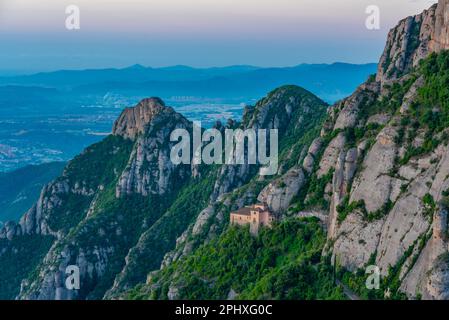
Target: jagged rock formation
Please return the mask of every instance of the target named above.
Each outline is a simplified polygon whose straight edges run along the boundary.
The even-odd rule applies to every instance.
[[[266,187],[262,190],[258,197],[258,201],[262,203],[267,203],[270,210],[275,214],[279,214],[284,212],[288,209],[293,198],[297,195],[299,191],[303,186],[305,182],[305,176],[302,170],[297,168],[292,168],[285,174],[280,178],[272,182]]]
[[[448,251],[447,244],[442,244],[447,228],[446,209],[437,210],[436,204],[444,198],[449,185],[449,169],[447,140],[438,138],[443,133],[432,131],[432,125],[415,122],[415,128],[407,122],[424,111],[415,111],[418,106],[424,109],[422,92],[429,89],[429,81],[416,69],[420,61],[447,48],[449,1],[441,1],[420,15],[403,20],[390,33],[385,51],[380,61],[377,82],[363,85],[356,93],[357,99],[352,98],[332,107],[326,129],[321,134],[346,129],[345,135],[340,134],[327,146],[320,164],[321,174],[333,167],[332,198],[329,217],[329,244],[335,263],[352,271],[363,268],[370,263],[379,266],[383,276],[392,275],[392,268],[397,268],[402,285],[399,290],[406,293],[408,297],[444,298],[449,286],[447,269],[442,262]],[[378,119],[382,117],[384,120],[371,127],[378,127],[373,134],[354,139],[353,133],[360,128],[366,129],[369,124],[367,114]],[[397,94],[393,110],[383,102]],[[434,146],[424,151],[422,147],[431,140]],[[348,134],[352,137],[350,141],[343,141]],[[429,105],[431,112],[437,112],[434,106]],[[356,101],[363,101],[362,110]],[[377,104],[385,107],[377,109]],[[389,117],[385,116],[389,108]],[[395,85],[397,90],[393,95]]]
[[[147,125],[151,124],[153,119],[158,115],[162,113],[174,113],[173,109],[165,106],[164,102],[158,98],[149,98],[141,101],[136,107],[130,108],[126,108],[114,124],[112,134],[122,136],[125,138],[135,139],[140,134],[144,133]]]
[[[141,232],[156,222],[168,205],[169,201],[191,178],[191,165],[181,165],[174,167],[168,159],[172,145],[169,138],[170,132],[176,128],[191,129],[191,123],[155,98],[144,100],[135,107],[126,109],[114,126],[114,134],[103,141],[89,148],[82,154],[69,163],[62,176],[44,188],[38,201],[22,218],[19,224],[7,223],[0,233],[1,237],[13,241],[22,237],[53,237],[53,245],[36,267],[37,271],[32,278],[22,279],[20,298],[33,299],[46,299],[101,298],[112,282],[111,276],[119,272],[127,252],[135,244]],[[76,265],[80,268],[83,290],[77,291],[69,291],[64,287],[65,269],[70,265]]]
[[[19,299],[77,299],[116,298],[125,290],[145,281],[148,271],[175,260],[183,255],[168,253],[173,249],[186,255],[205,239],[218,235],[225,226],[229,209],[249,204],[255,201],[262,188],[270,182],[272,177],[260,182],[257,176],[258,166],[242,165],[225,165],[217,167],[182,165],[174,165],[169,158],[174,142],[170,142],[170,133],[175,129],[192,130],[192,123],[156,98],[142,100],[135,108],[126,108],[114,125],[113,134],[101,142],[90,147],[68,164],[62,176],[44,188],[38,201],[22,218],[19,224],[6,223],[0,231],[0,247],[2,251],[17,250],[14,244],[27,238],[45,239],[51,246],[43,247],[31,268],[33,272],[11,280],[16,285]],[[308,142],[299,139],[308,131],[314,129],[324,116],[326,104],[308,92],[298,87],[284,87],[275,91],[254,107],[248,108],[244,122],[240,125],[230,120],[226,125],[217,124],[217,129],[236,128],[279,128],[281,140],[295,138],[296,147],[292,149],[292,143],[284,143],[285,159],[293,155],[281,170],[287,170],[298,163],[297,154],[304,158],[303,148],[308,148]],[[282,203],[282,208],[286,209],[291,198],[298,190],[304,179],[301,169],[287,172],[288,193],[280,202],[272,197],[273,203]],[[72,265],[79,266],[81,277],[81,290],[71,291],[65,287],[66,268]],[[307,115],[314,119],[305,126],[299,126]],[[247,186],[252,180],[254,185]]]
[[[0,230],[0,239],[4,239],[11,240],[16,237],[20,237],[22,234],[22,228],[17,224],[12,221],[9,221],[5,223],[5,224]]]
[[[379,63],[378,69],[377,80],[382,82],[392,79],[396,79],[408,72],[414,67],[418,66],[419,61],[426,57],[433,52],[449,49],[449,18],[447,14],[449,7],[449,1],[445,0],[440,0],[439,2],[421,14],[407,18],[399,22],[397,26],[390,31],[385,49]]]
[[[136,142],[125,171],[121,174],[116,189],[116,195],[118,198],[127,194],[140,194],[144,196],[151,194],[163,195],[174,187],[175,179],[172,177],[188,177],[191,173],[191,168],[184,166],[175,166],[170,160],[170,151],[174,144],[170,142],[170,135],[173,130],[178,129],[185,129],[191,132],[193,126],[189,121],[169,107],[165,107],[164,103],[160,99],[154,98],[142,100],[136,107],[125,109],[114,125],[113,134],[128,138],[135,139],[140,134],[147,132],[146,136],[138,138]]]

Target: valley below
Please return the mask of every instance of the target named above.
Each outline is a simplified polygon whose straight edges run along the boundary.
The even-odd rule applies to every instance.
[[[0,172],[7,172],[27,165],[70,160],[88,146],[99,141],[111,133],[112,124],[124,108],[134,105],[142,99],[153,96],[161,97],[168,104],[193,121],[201,121],[203,127],[210,128],[217,121],[225,122],[229,119],[240,120],[243,114],[244,106],[253,104],[277,85],[301,83],[322,94],[324,98],[332,102],[347,95],[375,69],[375,64],[360,65],[340,64],[332,65],[304,65],[288,68],[271,68],[267,69],[247,66],[201,69],[179,66],[164,68],[148,68],[138,65],[122,69],[111,69],[68,71],[60,71],[20,76],[0,77]],[[348,80],[344,83],[337,80],[338,74],[344,74]]]

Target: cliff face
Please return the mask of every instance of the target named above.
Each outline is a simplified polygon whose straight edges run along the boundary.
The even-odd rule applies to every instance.
[[[141,101],[135,108],[126,108],[114,126],[113,134],[101,142],[88,148],[84,152],[69,163],[62,175],[43,189],[39,200],[22,218],[19,224],[8,223],[0,232],[0,238],[9,241],[0,243],[0,247],[5,244],[4,257],[8,256],[8,250],[17,251],[16,244],[44,237],[53,239],[51,248],[45,253],[45,257],[34,266],[35,271],[32,277],[24,273],[21,278],[10,279],[20,290],[19,298],[34,299],[70,299],[101,298],[105,292],[112,284],[114,275],[119,272],[129,249],[135,245],[141,233],[152,226],[162,216],[172,200],[192,177],[192,169],[190,165],[173,166],[169,160],[170,150],[174,143],[170,142],[169,134],[176,128],[191,130],[191,123],[162,103],[160,99],[152,98]],[[77,265],[80,269],[83,289],[79,291],[68,291],[64,283],[66,267],[70,265]]]
[[[449,185],[448,141],[446,137],[448,130],[446,106],[435,98],[444,90],[434,86],[436,80],[449,72],[443,61],[445,56],[442,51],[448,48],[449,2],[441,0],[438,4],[421,14],[404,20],[390,32],[384,53],[380,61],[377,81],[365,84],[352,97],[330,109],[328,122],[322,134],[344,128],[346,132],[338,134],[327,146],[320,164],[321,172],[333,170],[333,177],[328,186],[332,193],[329,214],[329,252],[333,254],[334,263],[353,271],[362,269],[370,263],[379,266],[383,277],[399,278],[400,288],[389,288],[404,293],[411,298],[418,296],[425,298],[448,299],[449,284],[445,258],[448,252],[446,198]],[[438,74],[429,68],[438,64]],[[357,105],[356,101],[363,101],[363,105]],[[429,58],[432,53],[440,55]],[[424,114],[432,117],[427,120]],[[419,66],[422,60],[425,66]]]
[[[426,57],[431,53],[449,49],[449,18],[448,14],[449,8],[449,0],[441,0],[429,9],[418,15],[404,19],[394,28],[389,33],[385,49],[379,63],[377,78],[378,81],[386,81],[392,79],[396,79],[408,72],[413,68],[417,66],[420,60]]]
[[[122,173],[116,187],[116,195],[119,199],[122,195],[138,194],[145,196],[152,194],[163,195],[169,192],[181,178],[185,179],[191,175],[191,168],[187,166],[174,166],[170,160],[170,152],[175,143],[170,142],[170,133],[176,129],[183,129],[192,132],[192,124],[181,115],[177,113],[170,107],[166,107],[160,99],[156,98],[142,100],[135,108],[126,108],[114,125],[113,134],[128,139],[136,140],[126,168]]]
[[[440,219],[445,221],[447,213],[443,207],[438,206],[449,186],[449,164],[447,160],[449,153],[446,138],[442,139],[424,125],[407,124],[413,116],[406,112],[385,113],[381,108],[379,113],[364,119],[366,110],[361,112],[354,123],[346,129],[346,133],[339,133],[329,144],[320,163],[320,169],[324,173],[334,171],[328,188],[331,194],[328,231],[329,244],[335,263],[352,271],[362,269],[370,263],[379,266],[383,276],[390,275],[392,266],[399,268],[401,287],[410,297],[415,297],[418,292],[426,298],[437,296],[441,297],[443,293],[436,294],[427,275],[434,267],[437,256],[444,255],[448,250],[446,238],[439,237],[440,241],[429,240],[435,233],[447,234],[447,223],[436,222]],[[375,92],[377,101],[391,99],[391,90],[369,91],[360,94],[370,96]],[[359,135],[362,137],[348,139],[348,133],[368,126],[374,129]],[[402,90],[401,96],[413,95],[413,84],[420,80],[412,80]],[[340,110],[330,110],[331,114],[335,113],[334,129],[340,126],[338,114],[344,113],[344,108]],[[400,110],[402,97],[396,106],[396,111]],[[434,147],[422,148],[424,144],[432,143]],[[448,276],[440,273],[442,283]],[[449,283],[444,284],[446,292]]]

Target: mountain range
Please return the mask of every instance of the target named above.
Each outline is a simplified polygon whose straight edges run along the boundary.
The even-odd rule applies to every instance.
[[[201,69],[182,66],[162,68],[150,68],[137,65],[122,69],[70,70],[42,73],[26,76],[0,77],[0,172],[6,172],[17,169],[23,166],[53,161],[68,161],[88,146],[101,140],[104,135],[110,133],[110,128],[124,106],[134,105],[143,98],[157,95],[191,120],[202,121],[205,127],[210,127],[218,120],[225,121],[229,118],[241,119],[244,104],[253,104],[273,88],[288,84],[298,84],[318,94],[327,102],[331,103],[349,94],[376,69],[376,64],[356,65],[338,63],[330,65],[302,65],[289,68],[261,68],[249,66],[237,66]]]
[[[202,69],[183,66],[177,66],[162,68],[154,68],[137,65],[122,69],[76,70],[66,70],[11,77],[0,77],[0,85],[27,86],[43,87],[69,91],[78,94],[105,94],[109,92],[134,94],[144,92],[148,95],[156,95],[168,98],[174,96],[193,96],[207,98],[237,99],[242,100],[262,97],[268,91],[278,86],[286,84],[293,84],[301,86],[329,101],[334,101],[351,93],[357,85],[365,80],[370,74],[375,73],[376,64],[357,65],[342,63],[332,64],[304,64],[292,67],[274,68],[263,68],[251,66],[235,66],[216,68],[206,68]]]

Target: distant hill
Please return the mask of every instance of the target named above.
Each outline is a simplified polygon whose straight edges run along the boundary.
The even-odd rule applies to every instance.
[[[186,66],[175,66],[159,68],[145,67],[137,64],[126,68],[118,69],[114,68],[102,69],[70,70],[63,70],[10,77],[0,77],[0,84],[37,85],[43,86],[60,87],[66,86],[71,87],[79,85],[94,83],[99,83],[112,81],[133,82],[158,81],[187,81],[207,79],[219,76],[226,76],[238,73],[243,73],[253,71],[260,68],[252,66],[234,66],[218,68],[194,68]]]
[[[0,222],[12,220],[17,220],[38,200],[42,187],[61,174],[64,167],[65,163],[61,162],[54,162],[45,164],[29,166],[7,173],[0,173]]]

